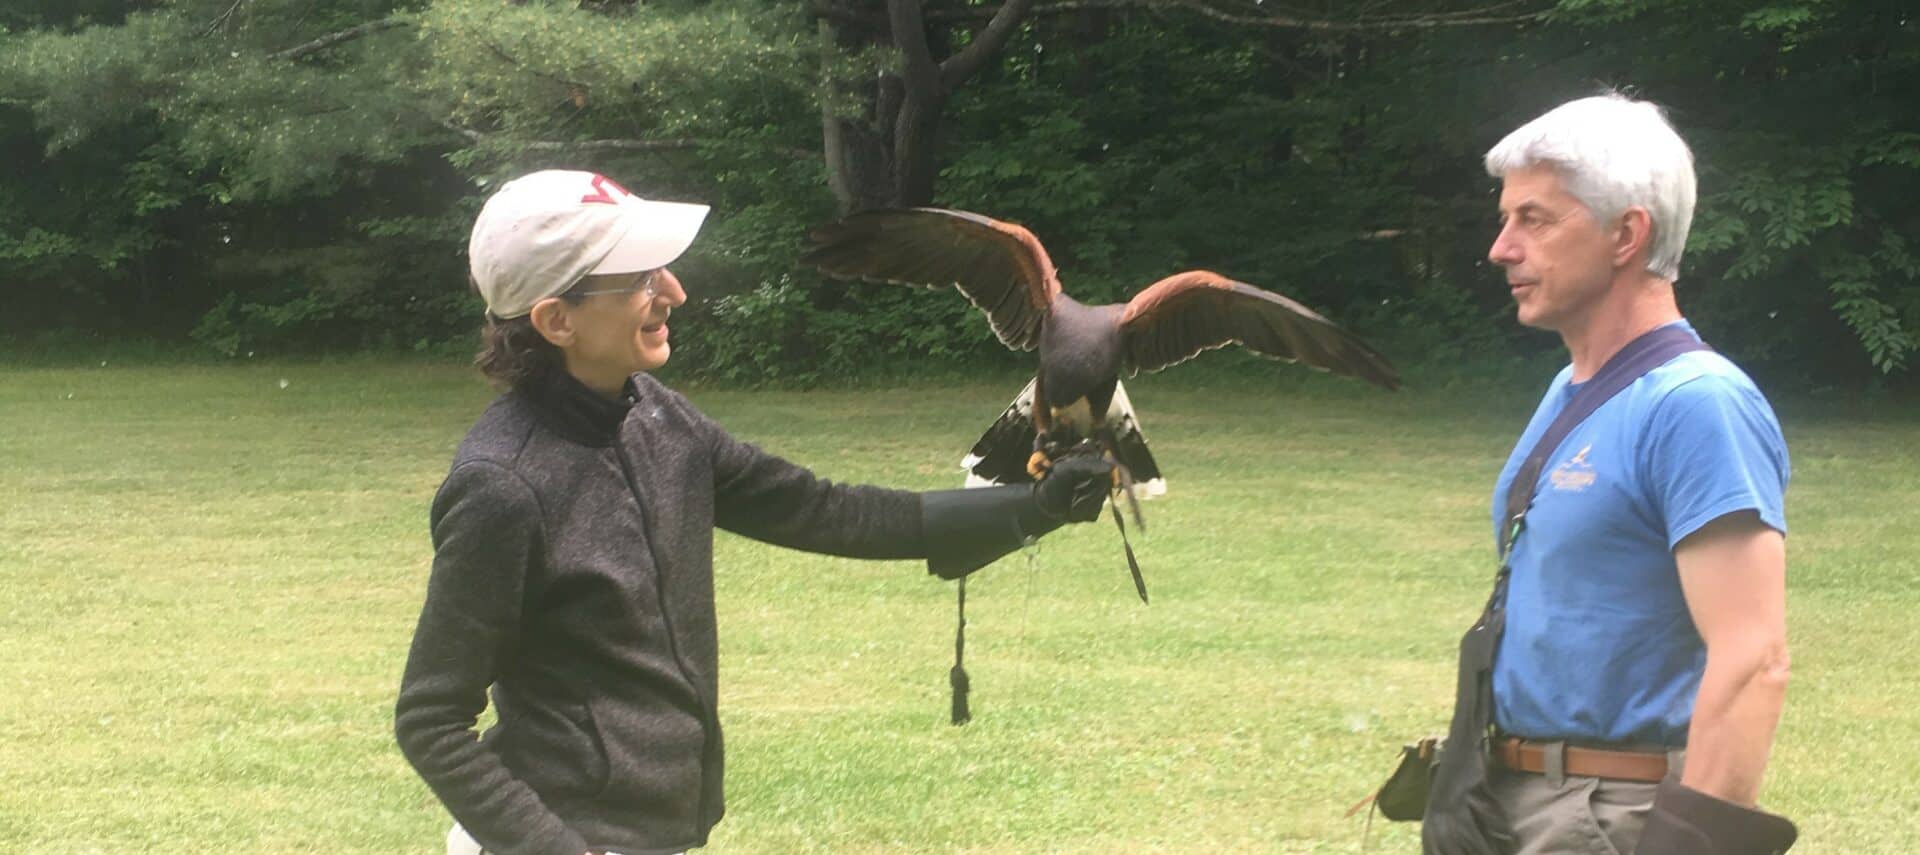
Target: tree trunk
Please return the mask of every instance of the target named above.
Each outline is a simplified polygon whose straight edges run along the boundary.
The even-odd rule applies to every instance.
[[[836,79],[832,66],[834,54],[847,50],[856,50],[874,41],[874,36],[846,23],[822,18],[817,25],[822,42],[828,49],[823,57],[821,103],[823,130],[823,151],[830,187],[842,215],[855,211],[888,206],[894,196],[892,147],[889,133],[882,133],[880,129],[891,129],[899,98],[888,94],[888,77],[851,81]]]
[[[924,206],[932,202],[937,169],[935,140],[944,99],[936,86],[910,87],[899,75],[889,72],[859,81],[836,80],[829,66],[823,69],[822,115],[824,152],[830,186],[842,215],[872,208]],[[861,32],[855,25],[824,19],[818,23],[823,42],[838,51],[856,50],[877,44],[885,48],[891,41],[886,33]]]
[[[944,99],[937,96],[915,98],[910,89],[893,126],[894,205],[904,207],[924,206],[932,204],[938,168],[937,161],[938,127]]]
[[[922,16],[921,0],[885,0],[886,20],[867,22],[848,16],[822,16],[818,26],[826,52],[822,72],[823,146],[831,187],[842,215],[869,208],[925,206],[933,202],[938,169],[939,123],[949,94],[973,76],[1003,48],[1012,33],[1031,8],[1034,0],[1008,0],[958,55],[948,56],[945,24],[931,34]],[[898,71],[885,72],[859,82],[837,79],[832,66],[834,54],[875,46],[896,51],[903,61]]]

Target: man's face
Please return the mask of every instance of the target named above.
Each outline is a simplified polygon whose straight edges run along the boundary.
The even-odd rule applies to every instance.
[[[1506,269],[1506,276],[1521,324],[1560,332],[1583,323],[1608,292],[1614,275],[1613,246],[1609,232],[1585,205],[1565,189],[1558,173],[1548,166],[1533,166],[1506,174],[1499,203],[1502,226],[1487,255],[1490,260]]]
[[[577,374],[607,378],[622,378],[635,372],[655,370],[667,363],[671,352],[667,320],[673,308],[685,303],[687,296],[677,278],[667,269],[631,274],[595,283],[590,296],[567,310],[576,336],[566,349],[569,367]]]

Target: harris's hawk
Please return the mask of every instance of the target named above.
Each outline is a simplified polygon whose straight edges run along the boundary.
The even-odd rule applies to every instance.
[[[1119,380],[1121,375],[1165,369],[1211,349],[1237,343],[1262,355],[1364,380],[1390,390],[1400,383],[1387,359],[1358,338],[1295,300],[1202,269],[1180,272],[1153,283],[1124,304],[1084,305],[1064,293],[1047,251],[1028,229],[974,213],[931,208],[865,210],[812,231],[813,246],[801,261],[833,275],[940,288],[951,285],[984,312],[997,338],[1011,350],[1040,352],[1035,379],[979,441],[965,461],[974,482],[1011,483],[1042,478],[1052,458],[1091,440],[1117,462],[1116,475],[1131,497],[1165,489]],[[1146,594],[1135,567],[1136,585]]]
[[[1021,398],[1032,398],[1032,414],[1031,455],[1021,448],[1025,473],[999,467],[973,473],[989,481],[1003,482],[1042,475],[1049,453],[1093,438],[1125,465],[1109,421],[1110,410],[1130,412],[1119,389],[1120,375],[1165,369],[1211,349],[1238,344],[1263,355],[1365,380],[1390,390],[1399,387],[1396,372],[1384,357],[1355,336],[1292,299],[1202,269],[1176,273],[1145,288],[1124,304],[1085,306],[1064,293],[1048,253],[1033,234],[1021,226],[966,212],[920,208],[861,212],[813,231],[814,247],[801,261],[834,275],[935,287],[953,286],[985,313],[998,339],[1012,350],[1040,352],[1035,380]],[[974,452],[985,463],[1012,439],[989,431]],[[1025,407],[1018,399],[1007,415]]]

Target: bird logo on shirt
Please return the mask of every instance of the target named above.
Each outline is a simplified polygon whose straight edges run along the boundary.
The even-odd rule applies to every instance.
[[[1596,474],[1591,464],[1587,463],[1587,456],[1593,448],[1591,444],[1580,449],[1577,453],[1554,469],[1550,476],[1550,484],[1554,490],[1564,492],[1583,492],[1595,482]]]

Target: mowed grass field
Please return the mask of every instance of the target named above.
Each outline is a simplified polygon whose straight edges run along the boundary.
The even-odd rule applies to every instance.
[[[1136,540],[1154,603],[1136,600],[1110,523],[1079,526],[983,571],[968,588],[974,723],[947,724],[954,591],[911,562],[870,563],[802,555],[721,534],[716,552],[730,807],[710,846],[716,852],[1360,852],[1363,823],[1342,813],[1386,774],[1402,740],[1443,729],[1451,700],[1453,643],[1482,603],[1491,575],[1489,485],[1544,382],[1498,394],[1414,389],[1394,396],[1276,366],[1271,381],[1144,377],[1129,386],[1172,488],[1147,508],[1150,530]],[[426,511],[456,443],[491,393],[459,365],[362,360],[288,365],[0,369],[0,852],[438,852],[449,820],[392,744],[391,707],[429,566]],[[1796,467],[1790,494],[1790,613],[1795,679],[1763,802],[1801,823],[1804,853],[1920,853],[1920,411],[1911,406],[1779,400]],[[690,390],[690,397],[733,431],[833,478],[921,489],[956,485],[956,459],[1019,387],[1012,381],[803,393]],[[1415,828],[1375,822],[1369,852],[1417,851]]]

